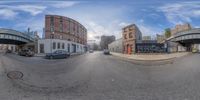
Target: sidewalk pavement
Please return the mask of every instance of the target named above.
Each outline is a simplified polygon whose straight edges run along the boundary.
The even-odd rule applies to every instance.
[[[36,53],[35,56],[36,57],[43,57],[47,54],[41,53],[42,54],[38,53],[40,54]],[[70,56],[74,56],[83,54],[85,53],[71,53]]]
[[[112,52],[110,53],[114,56],[116,56],[120,57],[134,60],[147,61],[155,61],[166,60],[180,57],[190,54],[190,52],[182,52],[178,53],[164,54],[133,54],[131,55],[119,53]]]

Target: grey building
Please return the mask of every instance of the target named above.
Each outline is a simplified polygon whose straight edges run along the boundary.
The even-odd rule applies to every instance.
[[[111,42],[115,41],[115,36],[113,35],[111,36],[107,36],[103,35],[102,37],[101,35],[101,39],[100,43],[101,49],[108,49],[108,44],[113,43]]]
[[[114,52],[123,53],[123,49],[122,38],[121,38],[119,39],[118,39],[115,41],[109,44],[108,45],[108,49],[112,52]]]

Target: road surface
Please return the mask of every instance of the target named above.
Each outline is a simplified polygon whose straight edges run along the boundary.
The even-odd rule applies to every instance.
[[[0,100],[200,100],[200,54],[193,54],[176,60],[171,64],[151,66],[137,65],[128,61],[126,61],[116,57],[107,55],[103,55],[102,52],[94,52],[72,57],[67,59],[57,60],[48,60],[38,57],[33,57],[29,58],[11,54],[6,55],[2,54],[0,56],[1,63],[0,64]],[[9,79],[6,74],[11,71],[20,71],[24,75],[22,79]]]

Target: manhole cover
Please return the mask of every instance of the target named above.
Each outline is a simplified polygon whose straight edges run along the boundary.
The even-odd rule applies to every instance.
[[[12,72],[8,72],[7,77],[11,79],[21,79],[23,77],[23,73],[19,71],[10,71]]]

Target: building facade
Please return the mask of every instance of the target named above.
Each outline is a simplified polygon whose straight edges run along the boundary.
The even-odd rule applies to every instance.
[[[69,52],[70,54],[75,53],[84,53],[85,51],[85,45],[78,43],[70,41],[63,40],[59,39],[41,39],[43,40],[39,40],[38,43],[38,53],[51,53],[57,50],[63,50]]]
[[[142,40],[151,40],[151,36],[142,36]]]
[[[191,30],[192,28],[190,24],[188,23],[184,24],[181,24],[183,25],[179,24],[177,25],[172,29],[171,30],[171,36],[176,35],[176,33],[184,31]]]
[[[175,52],[181,52],[188,51],[186,47],[185,47],[181,44],[180,43],[167,41],[166,43],[168,47],[167,52],[172,52],[170,53]],[[181,32],[187,31],[192,29],[191,25],[188,23],[184,24],[181,24],[183,25],[179,24],[175,26],[175,27],[171,29],[171,36],[175,36],[176,35],[181,34]]]
[[[136,42],[142,40],[142,34],[139,29],[135,24],[130,24],[132,25],[129,25],[123,28],[123,34],[122,32],[123,39],[122,37],[123,43],[123,53],[127,54],[131,54],[136,53]]]
[[[166,36],[162,35],[156,34],[156,37],[157,43],[164,43],[166,38],[164,37]]]
[[[123,53],[123,49],[122,38],[118,39],[108,45],[109,52],[110,51],[112,52]]]
[[[44,39],[42,39],[38,40],[38,53],[51,53],[57,50],[64,50],[69,52],[70,53],[81,53],[86,51],[87,37],[87,29],[82,25],[78,22],[73,19],[67,17],[55,15],[46,15],[45,18],[45,27],[44,29],[45,35]]]
[[[100,44],[102,51],[104,49],[108,49],[108,44],[113,43],[111,42],[115,41],[115,36],[114,35],[110,36],[106,36],[105,35],[101,36],[101,38]]]
[[[46,15],[45,18],[45,39],[57,39],[66,40],[78,43],[85,45],[86,45],[87,41],[87,29],[82,25],[78,22],[73,19],[67,17],[55,15]]]
[[[143,40],[136,43],[136,52],[139,53],[163,53],[167,51],[167,45],[166,47],[164,43],[157,43],[157,40]]]

